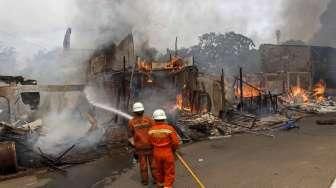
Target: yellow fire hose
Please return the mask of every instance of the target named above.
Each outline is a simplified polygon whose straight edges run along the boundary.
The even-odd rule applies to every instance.
[[[198,177],[192,170],[186,162],[182,157],[183,156],[179,155],[176,151],[175,153],[177,157],[180,161],[182,164],[187,170],[199,186],[201,188],[205,188],[204,184],[202,183]]]

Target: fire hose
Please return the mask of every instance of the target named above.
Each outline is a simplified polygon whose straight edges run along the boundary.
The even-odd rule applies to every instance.
[[[201,188],[205,188],[204,184],[203,184],[199,178],[187,163],[179,153],[175,152],[175,156],[176,155],[178,159],[187,170],[199,186]],[[134,145],[134,141],[133,137],[129,139],[128,140],[131,145]]]
[[[198,177],[193,171],[189,165],[187,163],[182,157],[181,155],[176,152],[175,153],[175,154],[184,167],[185,167],[190,174],[199,186],[201,188],[205,188],[204,184],[202,183]]]

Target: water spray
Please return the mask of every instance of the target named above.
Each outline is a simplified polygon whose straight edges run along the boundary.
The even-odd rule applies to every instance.
[[[91,94],[90,96],[90,93],[94,92],[90,90],[93,88],[86,87],[84,91],[84,93],[87,99],[90,104],[101,109],[103,109],[110,112],[117,114],[129,120],[133,118],[132,116],[118,109],[102,103],[96,102],[93,98]]]
[[[111,112],[115,113],[127,119],[131,119],[133,118],[132,116],[113,107],[111,107],[107,105],[93,102],[89,101],[91,105],[92,104],[94,106],[108,111]]]

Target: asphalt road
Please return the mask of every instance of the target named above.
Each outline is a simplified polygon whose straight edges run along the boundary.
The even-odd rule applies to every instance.
[[[301,130],[283,131],[275,133],[276,137],[273,139],[268,137],[251,135],[237,135],[228,139],[202,142],[187,146],[180,150],[202,180],[206,187],[213,188],[320,188],[329,188],[336,175],[336,125],[316,125],[314,120],[318,119],[336,117],[332,113],[331,115],[306,118],[297,123],[301,126]],[[137,168],[133,168],[120,176],[113,182],[104,186],[106,187],[144,187],[139,184],[139,177]],[[177,174],[175,188],[193,188],[197,186],[178,161],[177,163]]]

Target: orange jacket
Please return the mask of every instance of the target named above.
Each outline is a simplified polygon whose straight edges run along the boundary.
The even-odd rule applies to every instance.
[[[148,132],[153,125],[154,124],[154,120],[151,118],[147,116],[143,116],[139,117],[135,117],[129,121],[128,126],[129,129],[134,139],[134,145],[135,149],[139,150],[146,149],[151,149],[152,147],[151,143],[150,142]]]
[[[151,144],[154,146],[154,150],[158,150],[166,152],[169,152],[173,150],[176,150],[179,144],[179,140],[176,132],[174,128],[168,124],[164,122],[156,122],[154,126],[149,130],[150,140]]]

